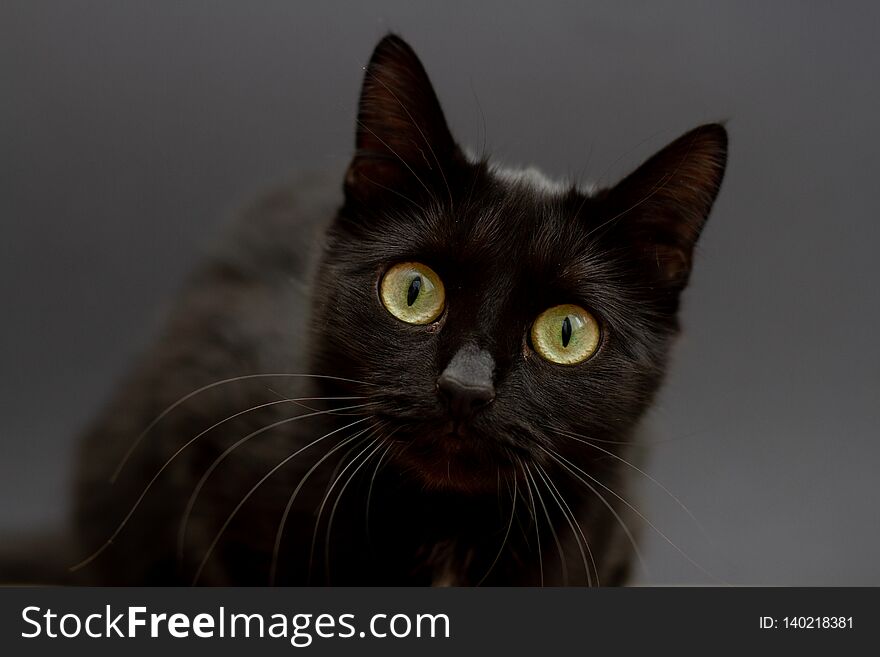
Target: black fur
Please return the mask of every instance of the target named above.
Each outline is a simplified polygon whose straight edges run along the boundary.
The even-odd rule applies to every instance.
[[[246,215],[226,248],[199,270],[182,295],[164,334],[83,443],[75,523],[81,559],[100,548],[100,554],[76,571],[74,581],[108,584],[269,584],[276,533],[292,492],[314,464],[362,428],[366,433],[332,453],[309,477],[289,511],[273,582],[281,584],[622,584],[633,553],[621,524],[630,522],[626,498],[628,446],[665,373],[681,291],[687,283],[697,238],[721,184],[726,158],[726,131],[719,125],[704,125],[678,139],[615,187],[588,195],[574,188],[557,191],[496,175],[488,161],[471,162],[455,144],[426,74],[409,46],[393,35],[381,40],[366,71],[358,120],[355,156],[345,177],[343,205],[333,219],[317,184],[311,184],[314,203],[281,190]],[[528,333],[537,314],[560,303],[578,303],[596,316],[603,332],[599,349],[589,360],[574,366],[554,365],[535,354]],[[419,261],[436,270],[446,286],[447,304],[438,321],[424,326],[404,324],[384,309],[377,292],[382,275],[392,264]],[[466,418],[453,417],[437,379],[462,351],[485,355],[483,375],[491,377],[492,399]],[[168,413],[139,441],[113,486],[106,481],[139,434],[164,408],[201,386],[239,375],[292,372],[345,378],[258,377],[211,387]],[[219,456],[249,433],[309,412],[243,442],[213,468],[196,501],[178,560],[178,526],[194,487]],[[180,452],[157,480],[123,528],[116,529],[151,478],[187,441],[228,416],[260,404],[266,405],[219,425]],[[321,243],[315,267],[300,247],[313,229]],[[335,430],[325,441],[306,449],[261,481],[275,466],[317,438]],[[361,397],[351,400],[282,402],[286,397]],[[241,500],[243,504],[205,558],[226,518]],[[369,405],[319,416],[316,410]],[[327,496],[335,474],[343,475]]]

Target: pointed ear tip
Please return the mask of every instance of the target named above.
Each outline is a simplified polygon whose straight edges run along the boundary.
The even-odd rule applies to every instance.
[[[407,45],[403,38],[395,32],[390,30],[380,39],[379,44],[398,45]]]
[[[407,42],[394,32],[388,32],[385,36],[380,39],[373,51],[372,59],[375,59],[403,52],[408,54],[415,53]]]
[[[726,153],[728,144],[728,132],[726,128],[726,121],[718,121],[720,122],[709,123],[699,126],[693,130],[694,136],[712,143],[721,151]]]

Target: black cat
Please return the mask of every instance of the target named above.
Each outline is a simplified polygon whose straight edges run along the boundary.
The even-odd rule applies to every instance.
[[[467,156],[453,140],[427,75],[411,48],[395,35],[380,41],[365,72],[357,122],[356,151],[344,179],[344,202],[318,180],[304,181],[268,196],[245,214],[222,249],[196,272],[176,304],[166,330],[91,430],[81,450],[74,527],[78,563],[68,581],[99,584],[618,585],[625,582],[635,547],[627,492],[629,447],[664,375],[682,290],[689,278],[695,244],[718,191],[726,163],[727,132],[717,124],[701,126],[673,142],[614,187],[591,192],[549,182],[533,172],[510,172]]]

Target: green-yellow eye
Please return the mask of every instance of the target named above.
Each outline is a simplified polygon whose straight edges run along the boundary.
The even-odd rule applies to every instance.
[[[405,262],[393,266],[385,274],[380,285],[380,297],[387,310],[398,319],[411,324],[425,325],[434,321],[443,312],[445,301],[445,292],[443,284],[438,275],[428,266],[415,262]]]
[[[573,365],[584,361],[596,351],[600,337],[599,325],[593,316],[579,305],[565,304],[550,308],[539,315],[532,326],[531,337],[534,348],[543,358],[551,362],[564,365]]]

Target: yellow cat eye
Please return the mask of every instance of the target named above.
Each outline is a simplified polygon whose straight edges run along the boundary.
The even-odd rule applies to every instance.
[[[600,332],[598,323],[592,315],[582,307],[570,303],[553,307],[540,314],[532,325],[531,338],[535,350],[545,359],[553,363],[564,365],[573,365],[584,361],[595,352],[599,344]]]
[[[407,323],[421,325],[429,324],[438,318],[444,309],[445,301],[445,288],[439,276],[429,266],[416,262],[404,262],[393,266],[385,274],[380,285],[380,297],[384,306],[393,316]]]

